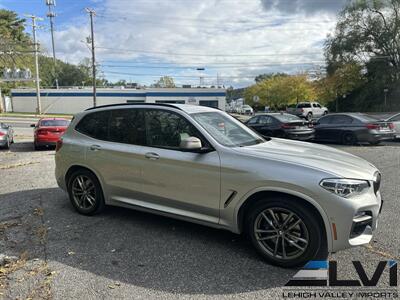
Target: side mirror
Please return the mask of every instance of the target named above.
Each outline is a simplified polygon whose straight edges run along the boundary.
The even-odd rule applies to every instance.
[[[182,139],[180,143],[180,147],[182,150],[193,151],[197,150],[201,150],[202,146],[201,140],[196,137],[188,137],[183,139]]]
[[[31,124],[30,127],[35,127],[37,125],[35,124]]]

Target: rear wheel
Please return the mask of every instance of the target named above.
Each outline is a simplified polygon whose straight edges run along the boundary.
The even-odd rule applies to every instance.
[[[246,217],[246,221],[247,233],[253,245],[259,254],[269,263],[283,267],[293,267],[301,265],[321,255],[324,244],[323,240],[324,235],[316,216],[302,205],[288,199],[282,198],[274,198],[264,202],[260,201],[251,207]]]
[[[308,121],[311,121],[313,117],[312,111],[311,113],[310,111],[307,115],[307,117],[306,117]]]
[[[342,137],[342,143],[345,145],[354,145],[357,141],[357,139],[355,135],[353,134],[355,133],[349,132],[345,132]]]
[[[93,215],[101,212],[105,208],[105,203],[102,189],[98,180],[96,176],[91,172],[85,169],[81,169],[76,171],[69,177],[68,184],[68,191],[70,200],[75,209],[80,213],[86,215]]]

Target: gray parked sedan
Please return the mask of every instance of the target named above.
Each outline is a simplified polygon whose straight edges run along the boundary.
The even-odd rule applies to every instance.
[[[12,127],[3,123],[0,123],[0,147],[2,148],[9,149],[10,145],[14,142],[13,130]]]
[[[296,141],[264,138],[225,112],[202,106],[162,104],[121,104],[93,108],[77,114],[56,146],[56,179],[60,187],[68,192],[72,205],[81,214],[92,215],[102,211],[106,204],[126,207],[168,216],[231,231],[235,233],[246,233],[257,251],[269,262],[284,267],[298,266],[312,259],[325,259],[328,253],[369,243],[382,206],[380,191],[381,174],[373,165],[363,159],[329,147]]]

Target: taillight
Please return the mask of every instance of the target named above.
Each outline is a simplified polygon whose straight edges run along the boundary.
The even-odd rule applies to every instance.
[[[300,110],[303,114],[304,110],[302,107]]]
[[[0,132],[0,136],[4,136],[6,134],[4,132]]]
[[[62,139],[59,139],[58,141],[57,139],[56,146],[55,150],[56,152],[60,150],[63,144],[63,143]]]
[[[296,127],[294,126],[289,124],[283,123],[285,124],[281,124],[281,128],[286,129],[293,129]]]
[[[373,129],[371,130],[378,129],[381,127],[377,124],[366,124],[366,127],[369,129]]]
[[[40,135],[47,135],[48,131],[45,129],[38,129],[37,134]]]
[[[392,123],[388,123],[388,125],[390,129],[394,129],[394,124]]]

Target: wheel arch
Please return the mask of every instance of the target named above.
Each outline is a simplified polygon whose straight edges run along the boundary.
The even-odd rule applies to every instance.
[[[96,177],[100,184],[103,194],[105,200],[107,199],[106,196],[105,189],[104,189],[102,177],[95,171],[92,169],[84,165],[80,165],[76,164],[70,166],[65,174],[64,179],[65,185],[68,190],[68,182],[71,175],[78,170],[82,169],[90,172]]]
[[[323,227],[324,238],[325,238],[327,245],[327,249],[332,249],[332,235],[330,222],[328,217],[322,207],[314,200],[306,195],[293,191],[282,190],[278,189],[258,189],[249,195],[245,197],[245,198],[238,207],[235,214],[238,230],[239,233],[243,233],[245,217],[247,212],[250,207],[259,201],[268,201],[268,198],[279,196],[283,196],[303,205],[311,210],[315,215],[318,219],[318,221]]]

